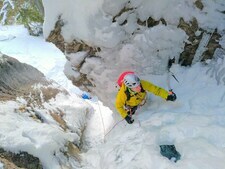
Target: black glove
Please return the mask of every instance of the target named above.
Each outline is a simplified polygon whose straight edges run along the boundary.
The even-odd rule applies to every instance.
[[[134,115],[137,109],[137,106],[136,106],[132,108],[128,111],[127,112],[128,115]]]
[[[168,95],[166,100],[169,101],[175,101],[176,99],[177,98],[175,93],[171,91],[170,91],[169,95]]]
[[[125,120],[126,120],[128,124],[132,124],[134,121],[135,120],[131,118],[133,117],[130,117],[128,114],[125,118]]]

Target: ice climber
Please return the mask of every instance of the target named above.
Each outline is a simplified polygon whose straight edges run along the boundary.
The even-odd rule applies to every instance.
[[[127,122],[127,123],[131,124],[135,121],[132,117],[132,116],[136,111],[138,107],[144,105],[146,101],[147,95],[147,91],[152,93],[168,101],[175,101],[176,99],[176,95],[173,91],[168,91],[149,82],[150,81],[140,80],[138,76],[131,72],[130,72],[124,76],[119,90],[116,97],[116,108],[122,117],[123,119],[124,117]]]

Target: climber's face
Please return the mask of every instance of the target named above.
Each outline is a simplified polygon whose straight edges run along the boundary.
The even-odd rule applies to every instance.
[[[140,85],[138,86],[130,89],[133,91],[136,92],[141,92],[141,86]]]

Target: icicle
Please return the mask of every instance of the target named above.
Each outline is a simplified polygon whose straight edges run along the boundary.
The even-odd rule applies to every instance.
[[[10,5],[12,8],[13,10],[15,8],[14,3],[12,0],[7,0],[7,1]]]
[[[206,48],[207,44],[208,46],[209,40],[210,40],[212,35],[213,35],[214,30],[209,33],[204,32],[201,40],[195,54],[193,59],[192,64],[194,64],[202,59],[202,54],[205,52]]]

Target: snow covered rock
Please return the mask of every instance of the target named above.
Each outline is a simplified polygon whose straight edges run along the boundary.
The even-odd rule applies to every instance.
[[[80,155],[80,151],[85,144],[85,131],[88,119],[90,118],[92,109],[87,103],[77,96],[72,96],[68,94],[68,92],[53,81],[47,80],[41,72],[29,65],[22,63],[11,57],[1,54],[0,59],[0,70],[1,74],[0,81],[0,94],[1,98],[0,107],[0,122],[1,126],[0,131],[0,135],[5,137],[0,137],[0,144],[2,149],[17,154],[21,152],[26,152],[39,159],[44,168],[49,169],[63,167],[74,168],[78,166],[81,160]]]
[[[86,3],[69,1],[65,3],[58,0],[44,0],[43,2],[45,10],[44,37],[54,43],[66,54],[71,54],[76,55],[77,52],[92,52],[80,62],[80,57],[77,57],[79,61],[79,68],[74,68],[74,64],[69,60],[64,71],[67,76],[72,80],[74,84],[94,93],[106,104],[112,108],[113,104],[112,97],[115,97],[115,83],[117,78],[121,72],[131,70],[136,72],[142,77],[152,74],[162,74],[166,72],[168,59],[175,57],[177,63],[184,65],[191,65],[193,59],[198,61],[211,59],[216,48],[220,47],[218,40],[220,37],[219,32],[224,29],[225,17],[223,10],[224,2],[207,1],[203,0],[193,1],[186,0],[182,1],[176,0],[171,3],[171,1],[150,1],[146,0],[140,1],[120,1],[100,0],[94,4],[91,0]],[[204,34],[208,33],[209,40],[203,47],[200,45],[205,38]],[[53,3],[56,8],[51,8]],[[60,27],[56,26],[58,22]]]
[[[78,42],[76,39],[71,40],[73,41],[71,42],[69,42],[65,40],[62,34],[62,28],[65,24],[63,20],[62,21],[61,16],[59,16],[58,19],[55,24],[54,28],[46,39],[48,40],[46,41],[52,42],[62,51],[69,54],[81,51],[86,51],[93,54],[94,52],[95,54],[96,50],[95,48],[79,40]]]

